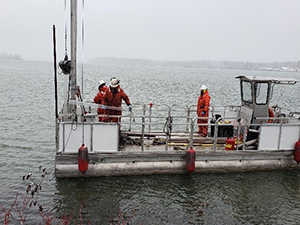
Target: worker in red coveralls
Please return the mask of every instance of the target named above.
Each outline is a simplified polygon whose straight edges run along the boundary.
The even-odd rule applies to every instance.
[[[97,111],[98,115],[105,115],[106,113],[104,108],[103,110],[104,100],[104,96],[107,89],[107,87],[105,81],[101,80],[99,82],[98,92],[96,96],[94,98],[94,103],[99,104]],[[105,117],[101,116],[99,116],[99,122],[103,122],[104,121]]]
[[[131,105],[130,101],[128,97],[119,84],[119,80],[114,77],[110,79],[110,86],[108,87],[104,96],[104,101],[106,109],[106,113],[110,116],[120,116],[118,117],[107,117],[109,118],[105,121],[108,122],[121,122],[121,117],[122,113],[121,108],[122,99],[124,100],[128,107],[129,111],[131,111]]]
[[[200,94],[198,99],[197,108],[197,116],[200,117],[208,117],[209,115],[210,97],[206,86],[204,85],[202,85],[200,89]],[[208,125],[198,125],[199,129],[199,134],[203,137],[207,137]],[[197,124],[207,124],[208,120],[209,119],[199,118],[197,122],[199,123]]]

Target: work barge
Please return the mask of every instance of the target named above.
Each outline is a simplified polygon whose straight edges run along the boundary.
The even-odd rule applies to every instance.
[[[274,85],[293,85],[297,83],[296,79],[239,76],[241,98],[242,104],[238,106],[210,106],[209,117],[205,118],[197,117],[197,105],[192,106],[143,104],[133,104],[131,112],[124,109],[120,123],[99,122],[97,108],[102,106],[91,103],[87,103],[77,100],[70,100],[68,105],[75,108],[74,113],[66,114],[61,111],[57,121],[58,133],[57,151],[55,159],[55,176],[59,178],[139,175],[164,174],[205,173],[238,172],[244,171],[300,168],[295,158],[295,148],[300,136],[300,125],[299,112],[295,112],[276,106],[268,106],[273,92]],[[203,137],[198,134],[198,126],[197,121],[199,119],[209,119],[207,124],[209,133],[208,137]],[[85,171],[81,171],[79,167],[80,149],[83,143],[87,154],[87,167]],[[190,149],[193,149],[195,158],[193,171],[187,170]]]
[[[204,118],[196,116],[197,106],[154,104],[150,103],[140,104],[133,103],[131,112],[123,108],[121,122],[115,123],[98,121],[97,108],[103,106],[83,101],[76,82],[77,52],[77,0],[70,1],[71,47],[71,60],[66,56],[59,64],[65,77],[64,102],[62,108],[58,111],[57,96],[56,59],[54,59],[55,71],[56,146],[55,165],[55,177],[60,178],[76,178],[110,176],[169,174],[237,172],[256,170],[270,170],[299,168],[300,154],[300,112],[290,110],[270,103],[275,85],[298,85],[298,80],[291,78],[284,78],[249,76],[241,76],[235,77],[240,83],[241,106],[210,106],[208,117]],[[198,134],[197,119],[206,119],[209,133],[207,137],[203,137]]]

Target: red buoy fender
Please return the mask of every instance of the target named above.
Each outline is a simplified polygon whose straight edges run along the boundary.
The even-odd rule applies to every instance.
[[[187,162],[186,167],[187,171],[191,173],[195,171],[195,151],[192,147],[188,150],[187,155]]]
[[[235,139],[231,137],[229,137],[226,139],[225,150],[235,150]]]
[[[269,107],[268,110],[268,114],[270,118],[267,123],[273,123],[273,119],[272,118],[274,117],[274,113],[272,109]]]
[[[88,149],[83,143],[82,146],[79,148],[78,153],[78,166],[79,172],[80,170],[83,175],[87,170],[88,168]]]
[[[294,160],[297,161],[298,164],[300,161],[300,140],[295,143],[294,156]]]

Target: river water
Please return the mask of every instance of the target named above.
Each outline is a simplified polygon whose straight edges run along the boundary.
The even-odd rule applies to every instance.
[[[2,107],[0,113],[0,151],[1,155],[0,174],[0,204],[7,210],[14,201],[17,193],[20,207],[29,181],[23,181],[22,177],[30,172],[35,182],[40,180],[39,165],[45,167],[48,174],[41,184],[42,188],[38,197],[38,204],[42,204],[45,212],[53,216],[73,215],[73,219],[78,218],[80,205],[82,204],[82,215],[85,225],[90,218],[91,224],[117,224],[118,218],[126,220],[133,216],[129,224],[299,224],[300,216],[300,170],[213,174],[171,175],[116,177],[108,177],[89,179],[70,179],[56,180],[53,174],[55,151],[55,121],[53,64],[49,62],[20,61],[0,60],[0,102]],[[253,71],[219,70],[134,66],[102,66],[87,64],[84,67],[83,99],[89,103],[97,92],[97,82],[101,79],[108,81],[113,75],[121,80],[121,84],[133,104],[142,103],[196,105],[200,85],[205,84],[209,89],[212,105],[238,105],[240,100],[239,95],[239,84],[235,77],[239,75],[255,75],[289,77],[300,79],[300,73],[267,72]],[[299,100],[300,92],[299,83],[292,87],[287,86],[276,88],[273,98],[281,105],[299,112]],[[27,224],[39,224],[42,220],[36,207],[28,208]],[[59,75],[59,92],[63,94],[63,75]],[[81,85],[81,69],[79,69],[78,84]],[[59,105],[62,105],[62,95],[59,96]],[[5,218],[1,210],[0,222]],[[9,224],[19,224],[15,219]]]

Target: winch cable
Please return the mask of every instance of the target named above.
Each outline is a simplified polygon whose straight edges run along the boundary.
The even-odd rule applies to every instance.
[[[81,38],[81,48],[82,46],[81,53],[81,64],[80,62],[81,70],[81,91],[79,90],[78,96],[77,96],[80,101],[83,102],[83,85],[84,87],[83,82],[84,65],[84,41],[85,43],[84,36],[85,36],[84,33],[84,0],[82,0],[82,21]],[[85,109],[84,112],[86,113]]]
[[[82,104],[80,105],[81,109],[82,125],[82,143],[84,146],[84,127],[85,117],[84,117],[87,112],[86,112],[85,108],[81,94],[81,92],[79,86],[77,92],[77,97],[80,101]]]
[[[79,97],[81,102],[83,103],[83,74],[84,68],[83,70],[84,60],[84,0],[82,0],[82,14],[81,29],[81,48],[82,46],[81,53],[81,87],[81,92],[79,92]],[[83,106],[81,110],[82,112],[82,143],[84,146],[84,119],[85,121],[84,115],[86,112],[84,106]]]
[[[64,30],[65,34],[65,55],[64,60],[68,60],[67,44],[67,40],[68,34],[67,29],[68,31],[67,27],[68,29],[67,24],[67,0],[65,0],[64,2],[64,6],[65,22],[64,20],[65,32]],[[70,90],[70,77],[69,75],[68,89],[69,91]],[[68,90],[67,94],[67,99],[69,102],[69,92]]]
[[[65,0],[64,3],[64,7],[65,19],[64,24],[65,22],[64,26],[65,24],[65,58],[67,55],[67,3],[66,1],[68,0]]]
[[[83,103],[83,82],[84,64],[84,0],[82,0],[82,20],[81,25],[82,23],[81,36],[81,45],[82,49],[81,54],[81,91],[79,87],[78,89],[78,94],[77,96],[79,100]],[[87,113],[87,112],[84,105],[82,105],[82,113],[83,115]]]
[[[64,22],[64,33],[65,41],[64,45],[65,49],[65,55],[64,60],[66,60],[68,56],[67,55],[67,35],[68,37],[67,32],[67,0],[65,0],[64,3],[64,13],[65,17]],[[67,139],[65,143],[63,143],[63,147],[62,152],[64,152],[67,145],[69,141],[72,131],[75,130],[76,130],[76,128],[74,129],[73,127],[75,120],[73,119],[71,123],[71,125],[69,133]],[[68,95],[67,100],[69,100],[69,92]],[[69,91],[70,86],[70,82],[68,88]],[[77,123],[76,124],[77,126]]]
[[[85,43],[84,35],[85,37],[84,28],[84,0],[82,0],[82,25],[81,34],[82,32],[81,36],[82,42],[81,40],[82,50],[81,55],[82,59],[81,66],[81,90],[82,92],[81,96],[83,97],[84,90],[83,87],[83,79],[84,63],[84,41]]]

